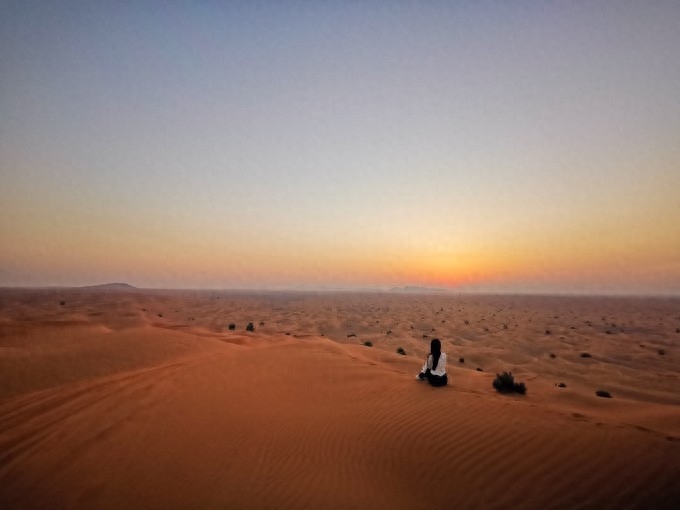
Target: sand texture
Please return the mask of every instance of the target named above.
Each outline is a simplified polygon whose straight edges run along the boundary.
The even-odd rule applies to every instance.
[[[666,299],[354,294],[174,292],[103,289],[0,290],[0,509],[118,509],[123,508],[308,509],[447,509],[451,508],[584,509],[680,508],[680,300]],[[440,338],[449,358],[450,386],[438,389],[414,380],[433,337]],[[526,396],[497,394],[491,387],[496,372],[509,370],[529,387]],[[596,397],[596,390],[608,390],[613,398]],[[244,330],[253,321],[255,332]]]

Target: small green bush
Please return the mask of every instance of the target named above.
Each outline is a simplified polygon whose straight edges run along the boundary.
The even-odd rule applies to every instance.
[[[403,355],[407,355],[406,354],[405,350],[401,347],[400,347],[396,349],[397,354]]]
[[[368,341],[364,341],[366,342],[363,342],[363,345],[368,347],[372,347],[373,346],[372,342]]]
[[[497,375],[492,384],[496,391],[503,393],[508,393],[515,392],[521,394],[526,394],[526,385],[522,382],[515,382],[514,378],[511,372],[504,372],[501,374],[497,374]]]

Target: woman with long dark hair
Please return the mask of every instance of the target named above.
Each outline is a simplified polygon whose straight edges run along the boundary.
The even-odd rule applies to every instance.
[[[439,339],[433,339],[431,342],[430,352],[420,373],[418,374],[417,379],[422,380],[427,379],[432,386],[445,386],[448,382],[446,371],[446,363],[447,357],[445,353],[441,352],[441,343]]]

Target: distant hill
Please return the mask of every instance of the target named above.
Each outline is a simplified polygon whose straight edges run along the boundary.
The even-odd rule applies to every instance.
[[[108,283],[96,285],[88,286],[84,286],[80,288],[89,289],[113,290],[136,290],[137,288],[133,286],[126,283],[121,283],[118,282],[114,283]]]
[[[437,288],[433,288],[414,286],[407,286],[403,287],[395,287],[390,289],[389,292],[400,293],[418,293],[422,294],[441,293],[448,293],[449,291],[445,289]]]

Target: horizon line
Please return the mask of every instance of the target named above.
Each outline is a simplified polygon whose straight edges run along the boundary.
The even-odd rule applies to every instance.
[[[227,287],[220,288],[198,287],[140,287],[125,283],[119,282],[89,285],[0,285],[0,290],[116,290],[121,292],[128,291],[183,291],[251,294],[266,293],[308,293],[323,294],[343,293],[372,294],[427,295],[455,296],[459,295],[482,296],[525,296],[568,297],[654,298],[680,298],[680,292],[674,293],[640,293],[593,291],[548,291],[486,290],[435,288],[416,286],[405,286],[384,288],[376,287],[334,288],[297,288],[293,287],[275,288],[268,287],[258,288],[249,288]]]

